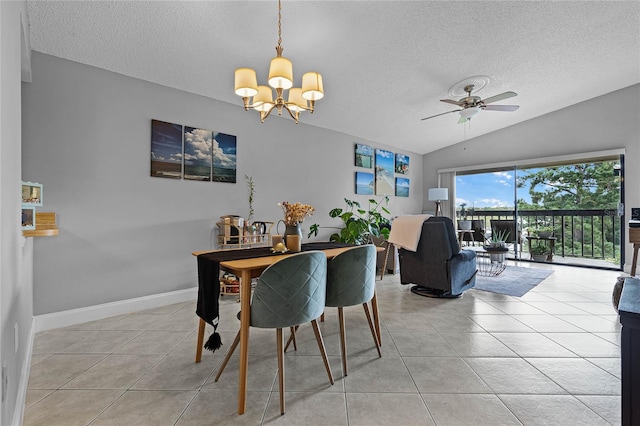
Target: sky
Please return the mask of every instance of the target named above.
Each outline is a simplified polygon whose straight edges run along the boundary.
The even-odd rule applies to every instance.
[[[499,207],[513,208],[514,200],[515,172],[512,170],[487,173],[457,176],[456,179],[456,207],[466,202],[466,208]],[[531,202],[528,187],[518,189],[518,198],[523,199],[527,202]]]

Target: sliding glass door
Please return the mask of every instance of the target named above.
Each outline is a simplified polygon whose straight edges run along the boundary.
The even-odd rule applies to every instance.
[[[460,173],[456,177],[456,220],[475,220],[484,225],[484,233],[486,240],[496,236],[496,227],[499,222],[510,221],[515,235],[510,235],[510,256],[516,259],[532,260],[534,252],[547,254],[543,261],[583,266],[617,269],[622,269],[624,256],[622,240],[623,234],[623,210],[621,200],[623,177],[623,155],[555,164],[538,164],[521,168],[516,167]]]

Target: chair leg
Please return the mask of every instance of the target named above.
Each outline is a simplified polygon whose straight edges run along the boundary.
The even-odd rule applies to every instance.
[[[313,327],[316,338],[323,360],[331,385],[333,385],[334,381],[330,366],[327,355],[323,339],[318,325],[317,320],[312,320],[311,323]]]
[[[238,332],[235,337],[235,338],[228,351],[217,373],[215,379],[216,383],[219,379],[222,373],[229,361],[239,343],[240,337],[240,332]]]
[[[347,364],[347,358],[345,328],[345,323],[344,316],[343,307],[338,307],[339,330],[340,338],[341,357],[342,359],[343,374],[345,377],[348,375]]]
[[[196,355],[195,362],[197,363],[201,362],[203,345],[204,341],[204,338],[206,323],[202,318],[199,318],[199,323],[197,339]]]
[[[372,335],[379,357],[381,357],[380,343],[378,339],[378,336],[373,323],[372,320],[368,307],[368,303],[363,303],[363,306]]]
[[[276,332],[277,338],[278,364],[279,393],[280,395],[280,406],[281,414],[285,414],[285,385],[284,362],[284,358],[283,337],[282,328],[277,328]]]
[[[295,334],[299,327],[299,325],[290,328],[291,332],[289,337],[284,348],[284,352],[286,352],[290,344],[293,343],[294,345],[294,350],[298,351],[297,350],[297,347],[296,334]]]
[[[372,299],[371,300],[373,318],[377,336],[380,346],[382,345],[381,336],[379,312],[378,311],[377,294],[374,289],[374,294]]]

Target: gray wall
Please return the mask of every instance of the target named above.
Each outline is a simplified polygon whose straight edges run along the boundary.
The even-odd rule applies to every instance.
[[[640,206],[640,193],[639,189],[640,173],[639,165],[640,155],[640,85],[634,85],[510,127],[457,144],[424,156],[423,161],[424,182],[425,188],[437,184],[437,170],[451,168],[581,153],[621,148],[625,149],[626,215],[630,218],[630,208]],[[630,266],[632,259],[631,246],[627,244],[626,264]]]
[[[0,407],[0,425],[18,424],[21,409],[16,412],[20,376],[24,373],[30,361],[27,356],[28,338],[32,321],[32,239],[23,239],[20,227],[21,183],[21,125],[21,64],[23,60],[28,64],[28,57],[22,58],[27,49],[22,49],[24,35],[24,45],[29,46],[28,32],[23,31],[28,25],[25,2],[0,2],[0,101],[0,317],[1,336],[0,341],[0,364],[6,368],[7,380],[6,396]]]
[[[367,143],[375,147],[399,151],[347,135],[278,117],[271,117],[262,125],[256,112],[245,112],[240,105],[225,103],[35,52],[32,58],[32,83],[23,85],[23,177],[44,184],[44,210],[57,212],[60,233],[58,237],[36,240],[34,246],[34,311],[37,315],[188,288],[196,287],[196,261],[190,252],[214,248],[211,232],[220,215],[236,214],[246,217],[248,213],[248,191],[243,175],[252,175],[255,183],[255,220],[280,220],[283,214],[276,203],[283,201],[311,203],[318,211],[304,222],[305,232],[310,223],[335,224],[328,216],[329,209],[343,206],[343,197],[365,202],[370,197],[354,195],[354,143]],[[237,135],[238,184],[176,180],[150,177],[150,136],[151,118]],[[392,215],[422,212],[422,156],[402,151],[410,156],[411,193],[409,198],[390,197]],[[313,116],[304,116],[303,121],[313,123]],[[321,237],[326,240],[330,230],[324,229]]]

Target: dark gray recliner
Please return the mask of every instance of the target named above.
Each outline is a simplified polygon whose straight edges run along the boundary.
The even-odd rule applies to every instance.
[[[400,248],[399,253],[401,284],[415,284],[411,291],[417,294],[433,297],[458,297],[465,291],[474,286],[477,272],[476,263],[476,253],[471,250],[461,250],[452,221],[446,217],[432,217],[423,223],[420,240],[416,252]]]

